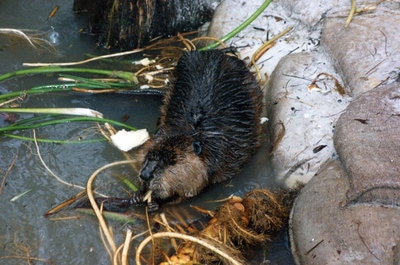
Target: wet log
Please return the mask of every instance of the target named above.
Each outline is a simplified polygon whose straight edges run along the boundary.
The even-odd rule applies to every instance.
[[[159,37],[167,37],[182,32],[186,32],[196,30],[206,22],[211,20],[211,17],[216,6],[221,0],[117,0],[74,0],[74,12],[79,15],[88,15],[88,23],[84,28],[83,32],[96,36],[97,40],[98,46],[110,49],[117,48],[123,50],[142,47],[148,43],[151,39]]]

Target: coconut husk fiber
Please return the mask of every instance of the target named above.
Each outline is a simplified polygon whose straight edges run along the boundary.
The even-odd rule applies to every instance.
[[[204,229],[195,234],[196,237],[206,241],[211,245],[221,250],[237,261],[242,264],[246,264],[246,250],[250,247],[264,248],[272,238],[286,226],[289,218],[290,210],[294,200],[300,189],[286,190],[281,189],[272,191],[267,189],[258,189],[249,192],[243,198],[237,197],[231,197],[224,203],[213,213],[213,217]],[[160,264],[178,264],[183,261],[188,262],[206,264],[232,264],[231,262],[224,259],[217,255],[208,248],[191,242],[185,242],[176,252],[176,254],[168,258],[168,261]]]

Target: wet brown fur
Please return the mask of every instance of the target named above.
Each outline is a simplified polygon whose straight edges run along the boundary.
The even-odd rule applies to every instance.
[[[164,97],[159,128],[152,138],[145,144],[139,157],[143,164],[139,178],[143,191],[152,190],[152,195],[155,199],[164,200],[177,197],[184,198],[195,196],[210,184],[217,183],[233,177],[254,153],[259,144],[261,132],[260,118],[262,109],[262,92],[253,76],[246,67],[244,62],[235,57],[229,56],[220,51],[214,50],[205,52],[190,52],[183,55],[177,66],[175,79]]]

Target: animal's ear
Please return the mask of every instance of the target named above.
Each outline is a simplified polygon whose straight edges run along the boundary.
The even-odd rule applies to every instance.
[[[202,146],[200,141],[195,141],[192,143],[193,151],[196,155],[200,155],[202,152]]]

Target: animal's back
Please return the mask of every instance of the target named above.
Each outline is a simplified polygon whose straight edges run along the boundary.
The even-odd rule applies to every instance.
[[[215,50],[204,52],[190,52],[183,55],[176,68],[176,81],[166,97],[160,121],[161,127],[174,128],[178,131],[184,130],[202,144],[203,156],[207,164],[207,170],[212,182],[219,182],[236,174],[242,166],[254,152],[259,142],[261,128],[260,119],[262,108],[262,92],[253,76],[249,71],[243,61],[235,57],[229,56],[221,51]]]

